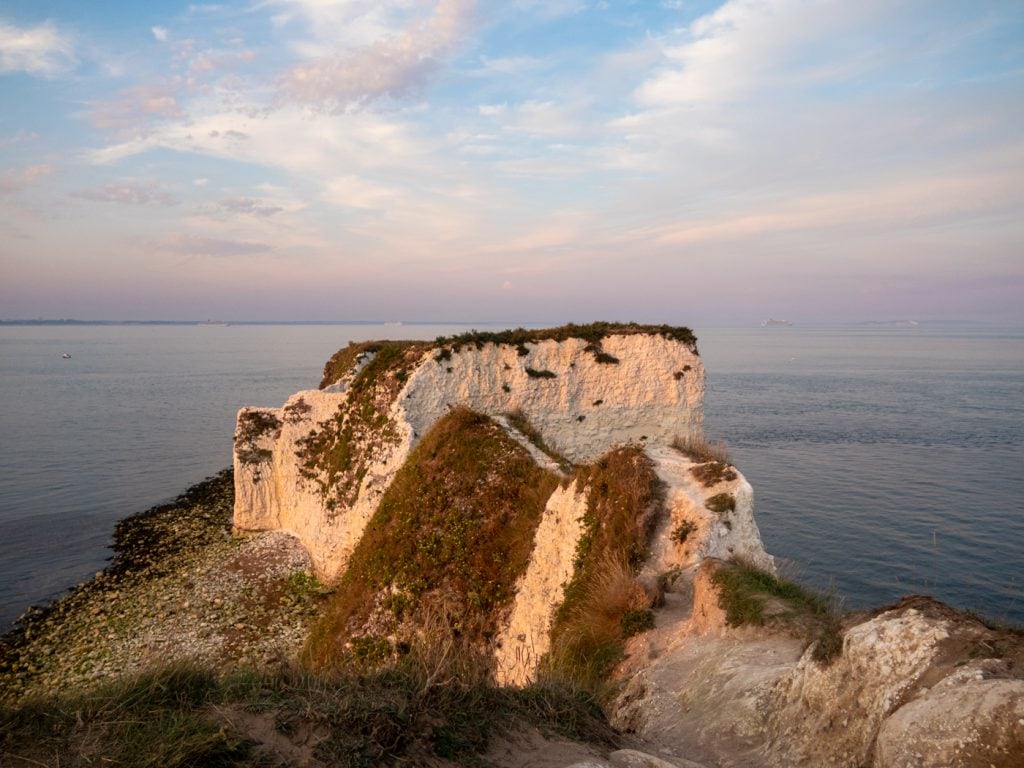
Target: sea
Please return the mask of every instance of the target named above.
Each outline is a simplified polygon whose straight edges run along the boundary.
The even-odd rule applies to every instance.
[[[1024,624],[1024,327],[884,324],[807,327],[695,328],[707,373],[705,435],[727,442],[734,461],[755,488],[755,515],[766,546],[786,576],[832,594],[846,610],[880,606],[907,594],[927,594],[995,621]],[[382,338],[433,338],[470,329],[452,324],[205,324],[0,325],[0,632],[30,605],[44,604],[106,566],[112,530],[117,520],[174,498],[188,486],[230,465],[235,412],[243,405],[280,405],[293,391],[317,387],[325,360],[348,341]],[[476,323],[479,330],[507,328]]]

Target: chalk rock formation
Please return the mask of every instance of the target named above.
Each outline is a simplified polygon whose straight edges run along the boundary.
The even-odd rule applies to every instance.
[[[846,626],[840,655],[829,663],[814,661],[813,646],[784,629],[729,628],[697,617],[665,628],[648,640],[653,652],[627,673],[622,693],[611,708],[614,725],[710,765],[763,767],[872,765],[876,768],[1017,766],[1024,752],[1024,641],[1010,633],[991,629],[928,598],[907,598],[899,605]],[[713,561],[705,560],[697,583],[698,603],[711,600]]]
[[[539,432],[546,444],[575,463],[594,459],[613,445],[631,442],[666,445],[677,435],[695,432],[701,425],[705,373],[691,338],[658,328],[621,325],[598,340],[537,334],[535,341],[512,343],[480,341],[448,344],[380,343],[354,348],[352,364],[329,388],[297,393],[281,408],[241,409],[235,443],[236,501],[234,523],[238,530],[280,529],[296,535],[309,550],[317,575],[329,581],[337,579],[385,489],[419,437],[451,408],[460,405],[493,417],[519,410]]]

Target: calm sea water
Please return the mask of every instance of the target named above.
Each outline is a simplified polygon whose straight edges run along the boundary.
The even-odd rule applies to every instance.
[[[757,519],[768,550],[793,563],[790,574],[811,585],[834,588],[850,607],[877,605],[909,592],[924,592],[1003,620],[1024,620],[1024,330],[921,329],[807,328],[697,329],[708,378],[705,425],[710,436],[726,438],[736,461],[755,487]],[[0,327],[0,627],[7,626],[27,605],[48,599],[105,566],[112,527],[118,519],[171,498],[191,484],[230,464],[234,414],[241,405],[277,405],[292,392],[317,385],[324,360],[347,341],[374,338],[425,338],[465,330],[456,326],[150,326]]]

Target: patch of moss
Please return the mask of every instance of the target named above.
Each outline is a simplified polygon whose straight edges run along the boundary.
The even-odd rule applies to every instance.
[[[314,629],[306,655],[319,666],[332,666],[344,657],[343,648],[347,638],[365,624],[381,596],[403,595],[403,614],[416,614],[433,606],[444,613],[453,630],[481,641],[493,633],[499,612],[513,598],[513,585],[528,563],[535,530],[547,501],[558,479],[535,464],[527,452],[488,417],[457,408],[436,423],[422,439],[389,486],[350,559],[348,567],[321,621]],[[391,615],[397,630],[399,615]]]

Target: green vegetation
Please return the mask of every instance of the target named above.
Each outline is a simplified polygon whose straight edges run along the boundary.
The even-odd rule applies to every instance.
[[[259,447],[258,442],[269,433],[274,433],[275,437],[280,434],[281,422],[274,414],[261,410],[246,410],[239,414],[234,438],[236,453],[240,462],[247,465],[252,465],[267,461],[272,457],[272,450]]]
[[[696,338],[690,328],[665,325],[643,325],[635,323],[596,322],[584,325],[570,324],[554,328],[542,329],[526,329],[522,328],[497,332],[483,332],[475,330],[463,334],[447,337],[438,337],[435,343],[439,346],[448,346],[457,350],[464,346],[474,346],[481,349],[485,344],[512,345],[522,347],[528,343],[538,343],[545,340],[564,341],[575,337],[598,345],[605,337],[612,335],[660,335],[683,343],[697,354]]]
[[[564,600],[555,617],[552,629],[552,647],[546,662],[548,671],[587,689],[600,690],[605,678],[621,657],[623,650],[623,618],[628,612],[649,610],[652,600],[634,577],[644,558],[657,508],[662,502],[662,491],[651,461],[638,446],[615,448],[592,465],[578,468],[575,479],[578,486],[588,488],[587,512],[584,517],[584,531],[577,547],[573,578],[566,587]],[[630,626],[637,626],[632,618]]]
[[[285,421],[292,425],[302,421],[312,410],[312,406],[307,403],[303,397],[299,397],[298,399],[284,407],[284,411]]]
[[[393,480],[349,561],[349,565],[309,642],[306,656],[318,667],[333,667],[344,663],[350,638],[365,634],[363,627],[374,624],[373,634],[394,633],[408,620],[409,627],[422,624],[431,614],[441,614],[440,624],[474,641],[483,641],[493,633],[498,611],[512,599],[514,582],[527,565],[535,531],[548,498],[557,484],[557,477],[539,468],[526,451],[488,417],[462,409],[453,409],[424,436]]]
[[[787,580],[779,578],[742,560],[735,560],[721,566],[712,576],[712,582],[719,588],[719,605],[726,613],[726,621],[731,626],[753,625],[760,626],[771,620],[777,620],[802,627],[810,642],[815,643],[813,659],[827,664],[842,651],[842,642],[840,622],[832,598],[815,593]]]
[[[690,520],[683,520],[672,532],[671,539],[679,544],[684,544],[690,534],[696,530],[697,526]]]
[[[720,483],[735,480],[737,476],[736,472],[730,465],[715,461],[693,467],[690,471],[692,475],[706,487],[710,488]]]
[[[318,486],[328,511],[351,505],[354,501],[370,464],[399,442],[396,426],[388,414],[411,369],[422,357],[425,346],[422,342],[369,342],[362,345],[351,345],[334,356],[331,361],[349,360],[352,365],[359,356],[367,352],[375,352],[373,359],[365,365],[348,387],[345,401],[333,417],[321,423],[305,437],[298,441],[302,477]]]
[[[564,687],[536,685],[523,689],[499,689],[488,681],[486,661],[467,648],[450,643],[415,650],[389,669],[316,674],[293,669],[275,673],[239,672],[220,679],[207,669],[173,666],[74,696],[42,698],[0,709],[0,764],[34,766],[116,765],[131,768],[171,768],[232,766],[250,768],[317,763],[352,768],[386,765],[426,765],[444,758],[461,765],[480,765],[480,756],[495,733],[531,724],[545,733],[612,746],[615,736],[593,701]]]
[[[538,370],[526,366],[525,371],[530,378],[534,378],[551,379],[556,378],[557,374],[549,370]]]
[[[719,493],[707,499],[705,505],[709,510],[717,514],[722,515],[735,510],[736,504],[735,498],[732,494],[726,493]]]
[[[654,612],[648,609],[631,609],[626,611],[621,618],[620,623],[622,638],[627,639],[637,634],[654,628],[655,624]]]
[[[535,428],[521,409],[515,409],[505,415],[510,425],[526,437],[535,447],[557,463],[562,472],[571,472],[572,464],[561,454],[547,444],[539,431]]]

